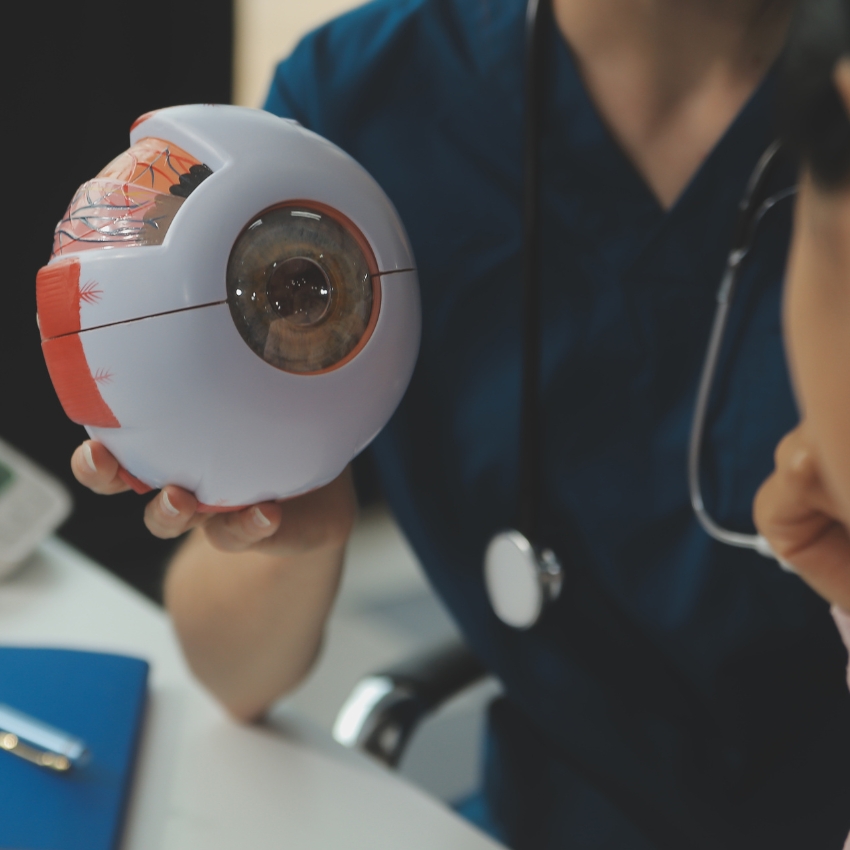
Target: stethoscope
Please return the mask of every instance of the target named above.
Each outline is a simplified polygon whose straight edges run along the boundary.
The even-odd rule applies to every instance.
[[[517,528],[497,532],[485,550],[484,567],[485,586],[492,608],[502,622],[517,629],[527,629],[537,623],[548,606],[559,598],[564,581],[564,569],[554,551],[540,544],[539,523],[541,491],[541,420],[539,407],[540,339],[540,243],[539,212],[540,148],[544,69],[543,40],[550,11],[550,0],[527,0],[525,45],[526,59],[523,147],[524,160],[522,210],[523,347],[519,463],[519,520]],[[759,224],[769,209],[797,192],[792,187],[770,196],[766,190],[779,162],[781,146],[778,141],[770,145],[756,165],[739,205],[737,226],[716,297],[717,304],[695,402],[688,451],[687,472],[691,505],[703,529],[715,540],[736,547],[751,549],[766,557],[777,559],[784,568],[790,567],[777,558],[764,536],[731,531],[718,523],[706,509],[702,495],[700,471],[705,420],[727,321],[740,272],[752,245]]]

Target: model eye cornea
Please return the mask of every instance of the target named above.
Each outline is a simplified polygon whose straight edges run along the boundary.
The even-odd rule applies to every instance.
[[[267,210],[254,218],[236,240],[227,267],[227,296],[232,318],[243,339],[256,354],[271,365],[285,371],[303,374],[321,372],[342,365],[363,344],[374,326],[379,299],[374,289],[379,286],[376,266],[365,240],[343,216],[317,206],[305,204],[287,204]]]
[[[271,273],[266,288],[266,295],[271,306],[280,317],[299,327],[313,326],[325,319],[330,310],[334,291],[324,270],[315,262],[303,256],[285,260],[277,265]]]

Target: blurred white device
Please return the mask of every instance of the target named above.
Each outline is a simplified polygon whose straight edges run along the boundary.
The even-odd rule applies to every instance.
[[[404,229],[390,201],[369,174],[342,150],[296,123],[253,109],[214,104],[167,108],[142,116],[131,129],[131,148],[79,189],[56,229],[52,258],[37,276],[37,300],[43,352],[64,411],[119,458],[124,479],[139,492],[173,483],[194,492],[205,510],[230,510],[260,501],[297,495],[331,481],[380,431],[400,401],[414,368],[420,338],[420,304],[415,264]]]
[[[72,504],[69,493],[62,484],[4,441],[0,441],[0,580],[7,575],[32,552],[41,540],[57,528],[70,513]]]

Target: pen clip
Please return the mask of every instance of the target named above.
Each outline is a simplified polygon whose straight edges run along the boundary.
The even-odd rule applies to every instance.
[[[68,757],[48,751],[38,749],[23,742],[13,733],[0,730],[0,748],[29,762],[38,766],[60,772],[67,772],[72,766],[72,762]]]
[[[78,738],[7,705],[0,704],[0,748],[37,766],[59,772],[65,772],[87,760],[89,754],[84,742]]]

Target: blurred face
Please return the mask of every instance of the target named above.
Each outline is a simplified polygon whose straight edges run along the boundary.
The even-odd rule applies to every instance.
[[[845,525],[850,524],[850,186],[826,191],[814,185],[809,174],[803,173],[795,214],[795,226],[785,290],[784,319],[786,342],[795,390],[826,489],[834,499]]]

